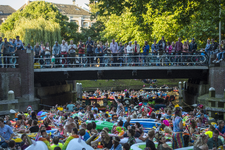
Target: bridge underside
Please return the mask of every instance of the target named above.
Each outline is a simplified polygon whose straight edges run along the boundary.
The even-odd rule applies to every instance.
[[[53,68],[35,69],[34,72],[35,82],[54,81],[77,80],[85,80],[106,79],[158,79],[181,78],[196,78],[200,79],[207,80],[208,76],[208,67],[206,66],[167,66],[151,67],[147,66],[149,67],[106,67],[84,68]]]

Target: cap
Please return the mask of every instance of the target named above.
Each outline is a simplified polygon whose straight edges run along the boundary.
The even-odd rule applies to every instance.
[[[100,47],[99,43],[97,46],[98,47]]]
[[[55,43],[58,43],[58,41],[55,41]]]
[[[192,40],[195,40],[193,37]]]

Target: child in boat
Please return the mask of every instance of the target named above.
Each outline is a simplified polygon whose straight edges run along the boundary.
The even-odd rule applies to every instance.
[[[168,137],[172,137],[172,133],[170,127],[165,126],[167,127],[164,128],[165,134],[165,136]]]

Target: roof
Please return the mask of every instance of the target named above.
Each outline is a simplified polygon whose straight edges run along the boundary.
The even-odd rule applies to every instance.
[[[14,12],[15,12],[17,11],[10,6],[8,5],[0,5],[0,19],[4,18],[8,18],[6,17],[10,15]]]
[[[55,4],[54,2],[54,4],[59,10],[62,14],[78,15],[86,15],[91,16],[91,14],[87,11],[75,5],[63,4]]]
[[[64,15],[68,14],[73,15],[86,15],[91,16],[91,14],[87,11],[75,5],[63,4],[51,3],[53,4],[58,8],[60,12]],[[25,3],[19,10],[22,10],[26,5]],[[29,1],[29,3],[31,2],[33,1]]]

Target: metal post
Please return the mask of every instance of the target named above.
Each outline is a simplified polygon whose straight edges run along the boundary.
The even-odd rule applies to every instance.
[[[221,0],[219,0],[219,20],[220,18],[219,25],[219,44],[221,44]]]

